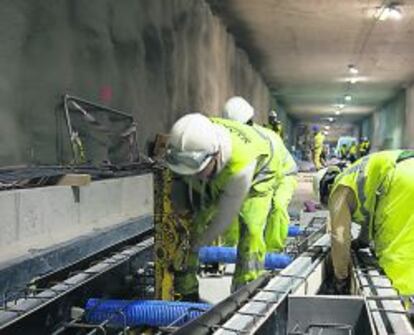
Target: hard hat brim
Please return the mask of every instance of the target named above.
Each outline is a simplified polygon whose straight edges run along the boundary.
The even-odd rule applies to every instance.
[[[181,163],[174,164],[167,162],[167,166],[175,173],[180,175],[184,175],[188,176],[197,174],[204,170],[211,161],[212,157],[208,157],[210,158],[205,159],[201,165],[197,168],[193,168],[188,166],[185,164],[179,164]]]

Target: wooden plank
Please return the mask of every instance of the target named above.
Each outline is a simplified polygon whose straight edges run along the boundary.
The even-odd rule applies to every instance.
[[[91,175],[87,174],[66,174],[61,178],[57,184],[57,185],[62,186],[86,186],[90,184],[91,182]]]

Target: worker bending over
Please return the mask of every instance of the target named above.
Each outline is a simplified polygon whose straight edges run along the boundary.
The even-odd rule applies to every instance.
[[[312,128],[312,129],[314,133],[313,144],[313,159],[316,170],[320,170],[322,168],[321,155],[322,154],[325,137],[321,130],[319,126],[315,125]]]
[[[257,132],[261,136],[269,140],[272,146],[274,152],[272,166],[274,170],[281,169],[281,173],[276,172],[275,182],[273,186],[272,206],[269,213],[265,231],[265,239],[268,252],[281,251],[284,247],[288,232],[289,219],[288,206],[291,200],[297,185],[297,166],[293,158],[278,135],[270,129],[262,127],[253,122],[254,112],[254,108],[242,97],[236,96],[229,99],[224,106],[223,115],[225,118],[237,121],[252,126]],[[234,230],[230,233],[237,238],[237,224],[231,226]],[[264,211],[269,209],[263,208]]]
[[[268,211],[271,206],[275,173],[269,166],[273,153],[269,142],[257,133],[253,128],[234,121],[217,118],[209,118],[197,113],[182,116],[172,127],[168,144],[166,159],[171,170],[178,174],[187,176],[192,189],[201,196],[201,205],[195,211],[191,229],[191,254],[184,270],[176,275],[175,289],[187,300],[198,300],[198,284],[196,275],[198,268],[198,248],[209,244],[229,227],[234,217],[239,216],[240,233],[237,262],[232,285],[233,290],[255,279],[263,272],[266,249],[264,234]]]
[[[361,224],[361,229],[368,232],[368,240],[374,241],[376,255],[380,265],[394,286],[401,295],[414,295],[414,212],[412,208],[414,196],[414,151],[407,151],[397,150],[379,152],[363,157],[340,173],[338,168],[329,169],[320,181],[320,198],[322,203],[328,204],[331,220],[332,255],[335,277],[335,287],[338,294],[346,293],[349,288],[350,249],[351,235],[351,221]]]
[[[369,141],[367,137],[361,137],[358,150],[359,152],[360,157],[363,157],[369,154],[371,147],[370,141]]]

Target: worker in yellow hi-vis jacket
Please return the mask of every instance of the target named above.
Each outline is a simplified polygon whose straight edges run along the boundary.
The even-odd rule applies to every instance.
[[[200,199],[206,199],[210,201],[201,201],[201,206],[195,210],[191,235],[191,246],[192,252],[183,271],[175,275],[175,289],[187,300],[198,300],[198,284],[196,275],[198,267],[198,248],[209,244],[229,227],[234,217],[238,217],[240,224],[240,237],[238,245],[238,257],[232,286],[233,290],[257,278],[264,270],[264,261],[266,250],[264,235],[268,212],[271,207],[274,181],[276,173],[270,164],[273,154],[269,141],[258,134],[253,128],[234,121],[217,118],[209,118],[200,114],[195,113],[186,115],[178,120],[171,129],[167,150],[166,160],[169,167],[173,172],[187,177],[192,190],[199,193]]]
[[[321,130],[319,126],[315,125],[312,128],[314,134],[313,143],[313,159],[316,170],[320,170],[323,166],[321,160],[321,156],[322,154],[325,137]]]
[[[367,137],[361,137],[358,149],[359,153],[359,156],[362,157],[368,155],[370,151],[371,147],[370,141],[369,141]]]
[[[265,232],[265,239],[268,251],[272,252],[277,251],[281,251],[285,245],[288,232],[289,217],[288,212],[288,206],[292,198],[295,189],[297,185],[297,165],[281,139],[276,133],[253,122],[254,113],[254,109],[243,97],[236,96],[229,99],[224,106],[223,117],[240,122],[252,126],[255,131],[263,137],[268,139],[272,145],[274,153],[273,158],[273,169],[277,171],[281,169],[282,174],[277,174],[277,178],[275,178],[274,191],[272,199],[272,207],[270,210]],[[237,240],[237,222],[232,227],[232,229],[226,236],[228,242],[229,236],[231,241]]]
[[[360,159],[340,173],[337,168],[329,168],[319,182],[321,202],[328,205],[331,219],[332,255],[335,277],[335,287],[338,294],[345,293],[349,286],[349,276],[351,233],[351,222],[355,222],[361,225],[361,229],[367,233],[364,239],[365,243],[370,240],[374,241],[376,254],[379,264],[401,295],[408,296],[414,295],[414,214],[412,207],[414,196],[414,151],[394,150],[396,151],[384,151],[371,154]]]

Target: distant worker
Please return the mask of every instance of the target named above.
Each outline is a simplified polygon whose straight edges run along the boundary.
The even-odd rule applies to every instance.
[[[351,163],[355,162],[358,158],[358,147],[355,141],[353,142],[352,142],[349,149],[348,158]]]
[[[329,145],[323,145],[322,154],[321,152],[320,161],[322,166],[326,166],[328,158],[329,152]]]
[[[272,110],[271,110],[268,117],[268,123],[269,121],[267,128],[272,129],[275,133],[279,135],[283,142],[284,138],[284,132],[283,127],[281,122],[278,118],[276,111]]]
[[[361,225],[361,230],[367,232],[366,237],[354,245],[367,245],[370,240],[374,241],[376,254],[379,264],[400,294],[404,296],[414,295],[414,213],[412,206],[414,195],[414,151],[395,150],[379,152],[363,157],[340,173],[339,168],[335,167],[329,168],[318,184],[321,203],[328,205],[331,221],[332,256],[335,278],[335,288],[336,294],[345,294],[349,289],[350,272],[351,222],[355,222]]]
[[[228,119],[234,120],[251,126],[262,136],[268,138],[272,145],[274,153],[272,167],[275,171],[281,169],[282,173],[277,173],[277,177],[275,180],[273,197],[265,232],[265,239],[268,252],[280,251],[284,248],[288,232],[289,217],[288,210],[288,206],[291,200],[297,185],[297,176],[298,168],[293,158],[283,143],[280,137],[276,136],[274,132],[253,122],[254,112],[254,108],[242,97],[236,96],[229,99],[224,106],[223,116]],[[232,234],[238,234],[237,228]],[[269,211],[269,208],[263,208],[264,211]]]
[[[198,248],[209,244],[229,227],[233,218],[239,216],[240,226],[240,236],[237,253],[238,257],[232,285],[233,291],[263,274],[266,249],[264,234],[268,212],[263,208],[270,208],[272,200],[275,174],[269,167],[273,154],[269,141],[257,133],[253,128],[235,121],[218,118],[210,118],[197,113],[182,116],[172,127],[167,147],[166,161],[170,169],[176,173],[187,177],[194,192],[198,192],[201,199],[210,199],[209,203],[204,200],[194,214],[191,230],[191,253],[183,271],[175,274],[175,289],[186,300],[198,300],[198,290],[197,272],[198,268]]]
[[[339,150],[339,158],[342,160],[346,160],[348,157],[348,148],[346,144],[344,144],[346,143],[342,144]]]
[[[314,134],[312,150],[313,152],[313,160],[316,170],[320,170],[323,166],[322,167],[321,157],[323,149],[325,137],[321,130],[319,126],[315,125],[311,128]]]
[[[370,151],[371,147],[370,141],[369,141],[367,137],[361,137],[359,145],[359,153],[360,157],[362,157],[368,155]]]

